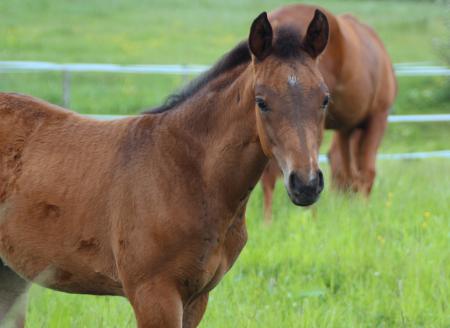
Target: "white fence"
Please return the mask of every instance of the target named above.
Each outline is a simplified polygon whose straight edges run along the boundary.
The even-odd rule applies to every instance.
[[[76,63],[63,63],[63,64],[47,62],[23,61],[0,61],[0,72],[35,71],[49,71],[72,72],[99,72],[122,73],[162,74],[177,75],[187,75],[198,74],[208,69],[210,66],[202,65],[118,65],[114,64]],[[404,63],[394,64],[395,71],[398,76],[450,76],[450,68],[442,66],[434,66],[427,63],[419,63]]]
[[[390,115],[388,118],[388,122],[393,123],[421,122],[450,122],[450,114],[424,114],[422,115]],[[89,116],[95,119],[104,120],[110,120],[123,118],[128,116],[124,115],[98,115],[92,114],[87,116]]]
[[[69,107],[71,87],[71,73],[76,72],[94,72],[117,73],[150,74],[157,74],[180,75],[187,76],[201,73],[209,68],[209,66],[203,65],[126,65],[104,64],[89,64],[69,63],[61,64],[48,62],[8,61],[0,61],[0,73],[43,71],[58,71],[63,73],[63,92],[64,106]],[[393,65],[397,76],[450,76],[450,68],[442,66],[434,66],[427,63],[402,63]],[[446,122],[450,121],[450,114],[433,114],[429,115],[392,115],[387,119],[391,123],[418,122]],[[390,154],[379,154],[377,159],[388,159],[392,160],[405,159],[440,158],[450,158],[450,150],[442,150],[444,151],[423,152]],[[102,120],[109,119],[117,119],[125,116],[117,115],[90,115],[91,117]],[[320,154],[320,161],[326,161],[326,156]]]
[[[377,154],[377,160],[413,160],[418,159],[441,158],[445,158],[450,159],[450,150],[444,150],[440,151],[420,152],[406,153],[384,154]],[[328,161],[326,155],[321,154],[319,157],[319,163],[325,163]]]
[[[22,72],[43,71],[55,71],[63,73],[63,103],[65,107],[70,107],[71,81],[71,75],[75,72],[93,72],[116,73],[179,75],[185,76],[198,74],[207,70],[210,66],[202,65],[123,65],[109,64],[87,63],[60,63],[29,61],[0,61],[0,73]],[[394,64],[394,68],[397,76],[450,76],[450,68],[442,66],[434,66],[426,62],[418,62],[414,63],[404,63]]]

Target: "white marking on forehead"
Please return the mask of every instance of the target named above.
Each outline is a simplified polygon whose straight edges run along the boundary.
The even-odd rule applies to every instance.
[[[291,86],[296,86],[298,84],[298,80],[296,76],[291,74],[291,75],[288,76],[288,84]]]

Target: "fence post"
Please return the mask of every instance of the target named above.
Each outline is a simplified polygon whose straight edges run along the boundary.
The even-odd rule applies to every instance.
[[[65,108],[69,108],[70,106],[71,85],[71,72],[66,70],[64,70],[63,73],[63,105]]]

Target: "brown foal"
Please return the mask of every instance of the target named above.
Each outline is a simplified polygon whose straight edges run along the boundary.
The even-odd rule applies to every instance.
[[[108,122],[95,121],[34,98],[16,94],[0,93],[0,258],[6,266],[0,267],[0,321],[4,319],[13,302],[27,291],[28,281],[60,291],[101,295],[119,295],[127,297],[133,307],[139,327],[197,327],[205,311],[209,292],[232,266],[246,242],[245,207],[250,193],[259,179],[269,157],[273,157],[283,171],[289,196],[296,205],[308,205],[316,202],[323,187],[323,180],[317,157],[325,114],[327,91],[316,61],[328,41],[328,23],[325,15],[317,10],[303,38],[293,26],[281,24],[273,30],[265,12],[258,16],[252,24],[248,41],[240,44],[223,57],[214,67],[154,111],[134,117]]]
[[[336,130],[328,155],[331,168],[332,184],[337,190],[360,192],[367,196],[370,194],[374,181],[375,175],[376,154],[386,127],[388,113],[394,101],[397,87],[391,61],[381,41],[372,29],[350,15],[336,16],[320,8],[325,14],[329,22],[329,43],[320,58],[319,68],[330,91],[330,102],[325,121],[325,128]],[[309,21],[318,7],[298,4],[283,7],[271,13],[268,17],[274,26],[281,24],[292,24],[305,34]],[[279,170],[276,162],[270,161],[263,174],[262,181],[264,196],[264,210],[266,222],[270,221],[272,209],[272,196]]]

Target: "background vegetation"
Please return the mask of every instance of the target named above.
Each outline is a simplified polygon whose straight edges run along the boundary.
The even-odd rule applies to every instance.
[[[425,160],[421,161],[380,162],[379,174],[370,203],[356,197],[343,197],[326,189],[315,213],[291,205],[280,183],[277,187],[273,225],[269,228],[261,224],[261,193],[258,188],[252,196],[248,209],[249,243],[234,267],[212,294],[203,327],[398,327],[450,327],[449,288],[450,257],[449,252],[449,183],[450,169],[448,160]],[[0,60],[17,60],[133,64],[211,64],[239,41],[246,38],[251,21],[261,11],[274,9],[282,4],[278,1],[159,0],[147,1],[92,0],[88,1],[14,0],[0,2]],[[319,4],[336,13],[350,12],[375,28],[385,43],[394,62],[423,62],[444,64],[448,55],[450,5],[448,1],[329,1],[309,1]],[[77,73],[72,78],[71,108],[82,113],[132,114],[161,102],[166,95],[183,83],[182,77],[157,75]],[[31,296],[28,327],[117,327],[132,326],[135,320],[125,299],[69,295],[34,287]],[[393,110],[394,114],[450,113],[449,80],[442,77],[400,77],[399,94]],[[449,123],[391,124],[382,146],[382,152],[437,150],[449,148]],[[27,93],[58,104],[62,104],[62,77],[60,73],[0,73],[0,90]]]

